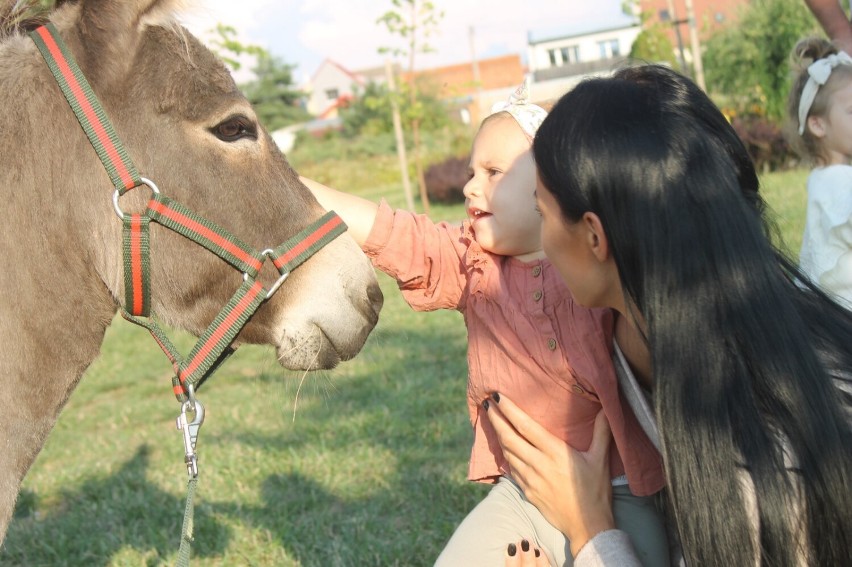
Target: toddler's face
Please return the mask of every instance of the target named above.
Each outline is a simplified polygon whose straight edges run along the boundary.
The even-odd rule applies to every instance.
[[[536,173],[529,140],[514,119],[506,114],[491,119],[482,126],[473,143],[469,172],[471,177],[464,189],[467,212],[477,241],[483,249],[495,254],[519,257],[523,260],[531,259],[541,253],[540,234],[540,218],[535,209],[535,196]]]

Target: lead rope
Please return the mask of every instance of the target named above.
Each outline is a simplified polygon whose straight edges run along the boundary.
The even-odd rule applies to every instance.
[[[140,175],[122,144],[97,97],[53,25],[48,23],[29,34],[49,67],[79,122],[103,164],[114,186],[113,205],[123,224],[123,261],[126,303],[120,308],[123,318],[147,329],[170,361],[174,370],[173,391],[181,405],[176,427],[182,431],[188,477],[187,494],[177,566],[189,566],[194,525],[194,498],[198,479],[197,436],[204,419],[204,407],[195,397],[195,391],[233,352],[232,343],[238,333],[264,301],[274,293],[294,269],[346,230],[346,225],[332,210],[278,247],[258,252],[222,228],[161,194],[156,184]],[[243,283],[200,338],[185,360],[152,317],[150,294],[149,229],[151,220],[199,244],[229,263],[243,274]],[[118,197],[141,185],[147,185],[153,193],[143,214],[124,214],[118,204]],[[281,275],[268,291],[255,279],[266,259],[270,259]]]

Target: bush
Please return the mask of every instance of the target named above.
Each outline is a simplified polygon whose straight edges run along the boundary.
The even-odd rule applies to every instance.
[[[460,157],[450,157],[429,167],[424,174],[428,197],[432,201],[448,204],[452,204],[464,202],[463,189],[469,178],[468,169],[470,159],[468,155]]]
[[[303,131],[298,132],[294,147],[288,154],[288,159],[297,163],[314,163],[330,161],[353,160],[378,156],[395,154],[395,141],[392,134],[385,134],[370,136],[359,136],[353,139],[347,139],[338,132],[333,130],[329,130],[319,137]]]
[[[788,169],[798,164],[797,156],[778,125],[761,117],[736,117],[730,122],[745,145],[759,173]]]

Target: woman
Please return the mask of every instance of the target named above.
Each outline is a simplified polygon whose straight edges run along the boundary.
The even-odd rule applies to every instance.
[[[800,272],[770,244],[755,170],[739,138],[709,98],[689,80],[664,67],[645,66],[620,70],[612,78],[587,80],[562,98],[539,129],[533,146],[539,175],[537,202],[543,218],[542,247],[582,305],[613,308],[617,314],[614,361],[619,369],[622,392],[653,440],[657,436],[668,479],[668,512],[688,565],[843,565],[852,557],[852,496],[850,490],[852,379],[852,315],[802,278]],[[570,539],[576,565],[628,565],[636,563],[628,539],[613,527],[604,463],[608,441],[607,424],[601,419],[590,448],[584,454],[558,442],[517,409],[507,397],[493,396],[488,412],[516,478],[528,497]]]

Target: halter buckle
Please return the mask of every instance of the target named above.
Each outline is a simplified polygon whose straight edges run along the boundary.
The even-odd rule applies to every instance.
[[[182,431],[185,451],[185,463],[187,467],[187,472],[190,478],[196,478],[198,475],[198,461],[195,449],[197,441],[199,429],[203,423],[205,414],[203,405],[196,398],[184,402],[181,407],[181,412],[176,421],[177,429]],[[188,419],[188,412],[194,413],[192,419]]]

